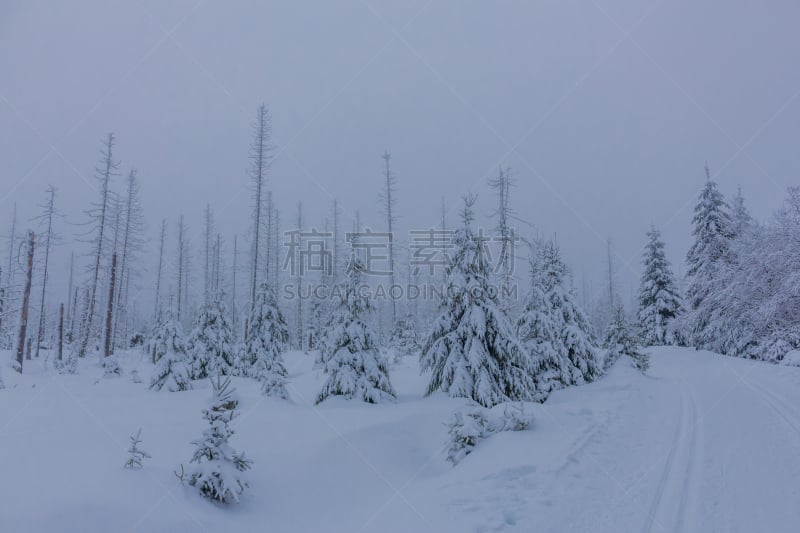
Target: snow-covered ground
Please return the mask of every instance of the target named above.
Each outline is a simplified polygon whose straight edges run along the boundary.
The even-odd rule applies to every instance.
[[[311,403],[323,380],[312,368],[313,355],[287,354],[293,404],[261,397],[257,382],[235,379],[242,401],[232,443],[255,461],[242,503],[224,508],[202,499],[192,487],[182,487],[172,472],[192,456],[192,440],[200,437],[205,424],[200,413],[211,395],[207,383],[198,383],[195,391],[175,393],[148,391],[149,365],[138,352],[122,357],[126,372],[137,366],[145,383],[133,384],[128,377],[102,380],[100,369],[86,362],[77,376],[53,376],[34,361],[25,377],[3,368],[6,389],[0,392],[0,532],[213,532],[222,531],[329,532],[632,531],[691,532],[795,532],[800,516],[800,368],[777,366],[678,348],[652,349],[652,366],[646,377],[622,361],[597,383],[557,392],[545,404],[528,406],[536,418],[530,430],[492,436],[454,468],[445,459],[446,420],[467,402],[439,396],[423,398],[425,378],[419,376],[417,360],[409,359],[391,369],[398,403],[376,406],[334,399],[316,407]],[[124,469],[128,437],[142,427],[143,448],[153,456],[139,472]]]

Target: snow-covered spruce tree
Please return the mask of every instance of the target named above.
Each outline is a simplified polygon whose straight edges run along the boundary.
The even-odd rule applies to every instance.
[[[681,314],[683,307],[677,284],[671,270],[671,266],[665,255],[664,246],[660,233],[654,226],[647,234],[648,240],[643,257],[644,271],[641,280],[638,298],[639,306],[637,317],[642,339],[646,346],[680,344],[680,336],[671,325],[674,320]]]
[[[142,442],[141,437],[141,429],[139,429],[136,434],[130,437],[131,445],[128,451],[130,455],[124,466],[130,469],[141,469],[143,465],[143,460],[152,457],[145,451],[140,449],[139,446]]]
[[[473,406],[463,410],[456,411],[448,423],[447,460],[455,465],[472,452],[479,442],[497,433],[507,431],[523,431],[531,425],[533,417],[525,412],[523,403],[507,403],[490,408]]]
[[[695,207],[692,222],[695,241],[687,254],[687,301],[690,309],[686,318],[688,330],[687,334],[696,348],[710,347],[715,337],[716,324],[712,324],[713,307],[704,304],[707,297],[720,287],[720,274],[729,258],[729,253],[732,236],[732,225],[727,204],[718,189],[716,182],[711,179],[708,167],[706,167],[707,180]]]
[[[569,284],[569,271],[562,259],[557,245],[552,240],[537,245],[532,266],[532,288],[526,303],[526,310],[516,326],[541,374],[541,389],[545,394],[554,388],[591,382],[601,373],[597,363],[597,349],[590,320],[578,304],[574,289]]]
[[[572,381],[572,366],[567,357],[558,357],[566,352],[560,337],[561,327],[559,314],[552,308],[548,295],[550,288],[550,278],[543,267],[543,255],[540,247],[531,262],[531,286],[524,302],[523,309],[516,326],[519,339],[525,347],[539,376],[537,385],[539,400],[544,401],[551,391],[570,385]]]
[[[213,394],[212,407],[203,410],[203,418],[208,421],[210,427],[204,431],[202,439],[191,442],[197,447],[190,462],[196,464],[189,474],[187,483],[197,488],[203,497],[226,504],[239,501],[239,496],[249,486],[241,473],[252,467],[252,462],[229,445],[229,439],[234,433],[229,424],[237,417],[236,409],[239,403],[234,390],[230,385],[230,378],[217,376],[211,379]]]
[[[800,262],[800,247],[797,242],[800,231],[800,188],[791,188],[785,206],[766,224],[753,223],[732,242],[730,259],[721,272],[721,280],[716,291],[709,296],[703,305],[709,309],[714,335],[707,347],[724,354],[778,362],[790,351],[800,348],[800,326],[797,319],[800,306],[800,273],[796,267]]]
[[[316,298],[311,302],[308,325],[305,332],[307,347],[308,350],[315,350],[319,348],[320,339],[324,329],[323,327],[324,321],[324,303],[319,299]]]
[[[736,195],[733,200],[731,207],[731,213],[732,233],[736,238],[742,235],[753,225],[753,219],[746,205],[740,188],[739,188]]]
[[[317,404],[332,396],[343,396],[348,399],[359,399],[369,403],[379,403],[393,400],[396,397],[389,378],[387,363],[379,352],[376,336],[367,321],[367,316],[374,310],[367,295],[363,293],[363,287],[361,278],[364,267],[358,258],[352,257],[347,265],[345,282],[341,289],[341,299],[337,308],[332,315],[325,336],[320,345],[320,357],[324,365],[324,371],[328,374],[328,378],[316,400]]]
[[[289,349],[289,329],[278,307],[274,292],[268,283],[262,282],[258,289],[240,359],[240,371],[245,375],[258,380],[261,384],[262,393],[267,396],[289,399],[285,384],[287,373],[281,355]]]
[[[486,408],[503,402],[535,399],[539,390],[537,372],[526,350],[519,341],[511,323],[498,304],[496,294],[489,284],[489,270],[482,243],[472,230],[474,196],[464,197],[465,206],[462,211],[463,226],[453,235],[453,250],[447,270],[447,287],[440,306],[440,315],[434,321],[424,344],[420,359],[422,371],[431,371],[427,394],[440,390],[454,397],[470,398]]]
[[[229,315],[225,300],[225,293],[221,291],[208,298],[202,307],[187,341],[188,365],[191,379],[201,379],[216,375],[230,375],[235,365],[235,351],[232,329],[228,319]]]
[[[166,389],[171,392],[188,390],[192,388],[187,361],[186,349],[180,324],[169,312],[164,319],[157,326],[151,342],[151,348],[156,356],[156,365],[151,378],[150,388],[156,390]]]
[[[624,355],[631,358],[635,367],[644,372],[649,368],[649,355],[642,351],[637,338],[633,329],[626,319],[623,305],[617,305],[614,312],[612,320],[607,329],[604,341],[604,346],[606,349],[606,355],[604,365],[605,370],[609,369],[620,357]]]
[[[394,353],[394,360],[398,361],[407,356],[416,355],[420,353],[421,348],[413,317],[410,313],[403,318],[399,319],[396,324],[389,342],[389,346]]]

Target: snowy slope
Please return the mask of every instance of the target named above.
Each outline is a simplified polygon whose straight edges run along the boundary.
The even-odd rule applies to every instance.
[[[391,370],[399,402],[379,407],[334,399],[315,408],[311,403],[323,380],[311,367],[314,357],[292,352],[286,356],[294,404],[261,397],[256,381],[234,380],[243,402],[232,443],[255,461],[243,503],[224,508],[201,499],[193,489],[179,485],[172,471],[191,456],[191,442],[205,429],[200,411],[211,395],[205,382],[195,390],[181,393],[153,392],[127,379],[100,379],[101,369],[86,363],[77,376],[53,376],[31,363],[31,374],[20,377],[4,366],[5,389],[0,392],[0,532],[70,532],[321,531],[332,532],[607,531],[790,532],[800,521],[800,368],[776,366],[685,349],[653,348],[652,369],[644,377],[622,360],[600,382],[555,393],[546,404],[528,406],[536,418],[530,431],[495,435],[454,468],[444,460],[445,422],[464,401],[442,397],[422,398],[426,378],[419,376],[416,360],[408,359]],[[154,456],[141,471],[124,470],[128,437],[142,427],[143,448]],[[122,357],[126,371],[138,366],[145,381],[151,369],[137,352]]]

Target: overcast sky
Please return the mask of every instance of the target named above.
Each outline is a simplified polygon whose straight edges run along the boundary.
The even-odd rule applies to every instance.
[[[0,233],[7,234],[11,203],[18,202],[22,217],[30,217],[50,182],[59,188],[58,204],[73,220],[96,194],[90,186],[102,136],[114,130],[123,171],[138,167],[146,213],[153,236],[161,218],[185,213],[197,232],[206,201],[214,207],[224,235],[246,232],[249,200],[246,192],[250,127],[259,102],[270,106],[278,155],[268,177],[285,218],[302,199],[310,223],[321,225],[333,197],[338,197],[348,218],[359,208],[366,223],[381,227],[376,202],[381,182],[381,152],[390,149],[399,182],[399,207],[404,228],[436,225],[441,196],[453,207],[466,191],[479,193],[481,215],[489,215],[494,203],[485,181],[502,165],[511,165],[518,183],[512,201],[524,233],[555,234],[577,278],[600,280],[604,268],[605,238],[612,237],[618,264],[633,263],[619,275],[625,293],[638,283],[639,257],[650,222],[662,228],[671,258],[680,271],[689,242],[691,206],[703,182],[705,161],[728,196],[740,185],[755,216],[763,219],[781,204],[787,186],[797,185],[800,172],[800,68],[800,4],[795,0],[748,1],[744,0],[552,0],[496,1],[445,0],[245,1],[88,0],[72,1],[0,0]]]

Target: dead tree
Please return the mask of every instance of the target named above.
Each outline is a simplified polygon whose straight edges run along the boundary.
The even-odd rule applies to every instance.
[[[53,232],[53,219],[56,213],[54,208],[55,188],[51,186],[47,190],[47,198],[46,203],[42,206],[44,210],[38,219],[43,221],[46,227],[45,240],[45,251],[43,268],[41,298],[39,309],[39,322],[36,340],[35,358],[39,358],[40,350],[44,335],[46,313],[45,312],[45,304],[49,270],[49,259],[52,242],[56,237]]]
[[[59,361],[63,361],[63,351],[64,329],[64,305],[62,302],[60,305],[59,319],[58,332],[58,351],[57,356]]]
[[[231,323],[232,329],[238,337],[238,314],[236,306],[237,279],[238,261],[238,236],[234,234],[233,251],[233,265],[232,274],[231,297]]]
[[[273,229],[273,214],[272,212],[274,207],[273,202],[272,191],[267,191],[266,207],[266,223],[265,234],[266,238],[263,274],[263,279],[269,282],[269,273],[271,266],[271,256],[273,245],[271,237]]]
[[[120,321],[124,321],[125,327],[122,338],[126,340],[127,336],[128,305],[131,267],[136,252],[140,250],[143,240],[141,235],[144,230],[144,225],[140,197],[140,189],[136,169],[131,169],[127,179],[126,188],[126,195],[124,203],[124,221],[122,231],[121,256],[121,263],[118,272],[115,319],[113,328],[115,341],[119,336]]]
[[[221,268],[220,262],[222,241],[221,243],[221,235],[217,233],[214,247],[212,271],[212,291],[215,295],[220,290],[221,276]]]
[[[333,244],[331,252],[332,257],[331,266],[331,280],[334,287],[338,284],[338,270],[340,262],[339,235],[339,218],[341,214],[338,204],[338,200],[334,197],[332,210],[333,228]]]
[[[67,338],[68,343],[73,344],[75,337],[75,330],[76,320],[78,301],[78,294],[79,290],[76,286],[73,291],[72,301],[71,308],[71,312],[69,318],[69,325],[68,329]]]
[[[90,219],[89,225],[91,226],[89,233],[93,238],[94,247],[92,276],[90,284],[90,294],[85,329],[78,354],[81,357],[85,356],[92,333],[92,327],[97,299],[97,292],[104,249],[104,244],[109,206],[110,196],[109,186],[111,177],[115,176],[119,167],[119,163],[113,160],[113,150],[115,138],[113,133],[109,133],[101,151],[102,157],[100,165],[96,170],[96,179],[99,183],[100,195],[99,202],[93,205],[87,213]]]
[[[114,298],[116,289],[115,285],[116,281],[117,265],[117,252],[112,253],[111,263],[109,289],[108,301],[106,317],[105,332],[105,336],[104,357],[109,357],[113,352],[113,340],[114,334],[113,330]]]
[[[266,107],[263,103],[258,109],[256,121],[253,125],[253,139],[250,151],[250,158],[252,163],[251,176],[253,191],[253,233],[251,286],[250,290],[251,312],[254,308],[258,282],[262,218],[263,202],[266,174],[271,161],[273,148],[271,144],[271,118]]]
[[[162,219],[160,235],[160,239],[157,270],[155,294],[155,302],[154,317],[157,322],[160,315],[160,306],[161,288],[163,264],[164,250],[166,235],[167,223],[165,219]]]
[[[303,270],[305,266],[301,264],[303,254],[297,253],[295,259],[295,268],[296,300],[296,325],[297,345],[298,349],[302,350],[304,346],[303,337],[303,310],[302,299],[300,295],[302,291],[301,287]],[[297,210],[297,228],[298,234],[297,239],[300,240],[300,233],[302,233],[303,219],[302,203],[298,203]]]
[[[280,246],[280,236],[279,232],[280,222],[280,213],[276,206],[274,209],[275,230],[274,237],[274,244],[275,250],[278,250]],[[276,292],[277,293],[280,277],[279,267],[280,263],[279,254],[275,252],[274,257],[274,284]]]
[[[393,228],[396,221],[396,185],[397,179],[395,174],[391,170],[390,164],[391,154],[386,150],[382,156],[385,163],[384,176],[384,188],[381,195],[381,199],[383,203],[384,213],[386,215],[387,231],[389,235],[388,246],[388,254],[390,278],[390,284],[389,292],[390,296],[395,283],[394,239]],[[394,298],[390,298],[392,315],[391,316],[392,331],[397,320],[396,313],[396,302]]]
[[[185,267],[185,237],[186,229],[184,223],[184,216],[180,214],[178,229],[178,251],[177,274],[177,303],[176,316],[179,322],[181,319],[181,315],[183,298]]]
[[[8,266],[6,272],[6,281],[2,296],[3,300],[2,307],[5,312],[11,312],[13,301],[15,265],[14,260],[16,249],[17,206],[15,201],[12,211],[11,230],[9,235]],[[3,326],[3,314],[0,312],[0,338],[5,337],[5,330]],[[9,323],[6,328],[10,331],[13,326]]]
[[[607,254],[608,294],[609,314],[614,309],[615,305],[614,271],[612,252],[612,241],[610,237],[607,238]]]
[[[17,371],[22,373],[23,365],[23,360],[26,342],[28,314],[32,281],[35,235],[33,231],[29,231],[27,243],[27,256],[25,285],[23,293],[23,298],[20,316],[18,341],[17,348]],[[30,342],[27,347],[30,348]]]
[[[68,285],[67,296],[67,314],[66,314],[68,324],[71,320],[71,317],[74,310],[72,306],[73,284],[74,282],[74,252],[70,252],[70,264]]]
[[[510,222],[513,213],[510,207],[510,191],[514,184],[510,168],[500,168],[497,176],[489,180],[489,185],[498,195],[498,206],[494,213],[497,218],[497,225],[496,229],[501,248],[498,259],[497,268],[500,277],[501,289],[501,302],[506,308],[508,304],[507,300],[510,294],[513,274],[513,248],[514,237]]]
[[[205,210],[204,253],[205,251],[204,280],[204,302],[208,302],[211,289],[213,275],[212,274],[213,266],[212,235],[214,231],[214,220],[213,211],[208,203]]]

